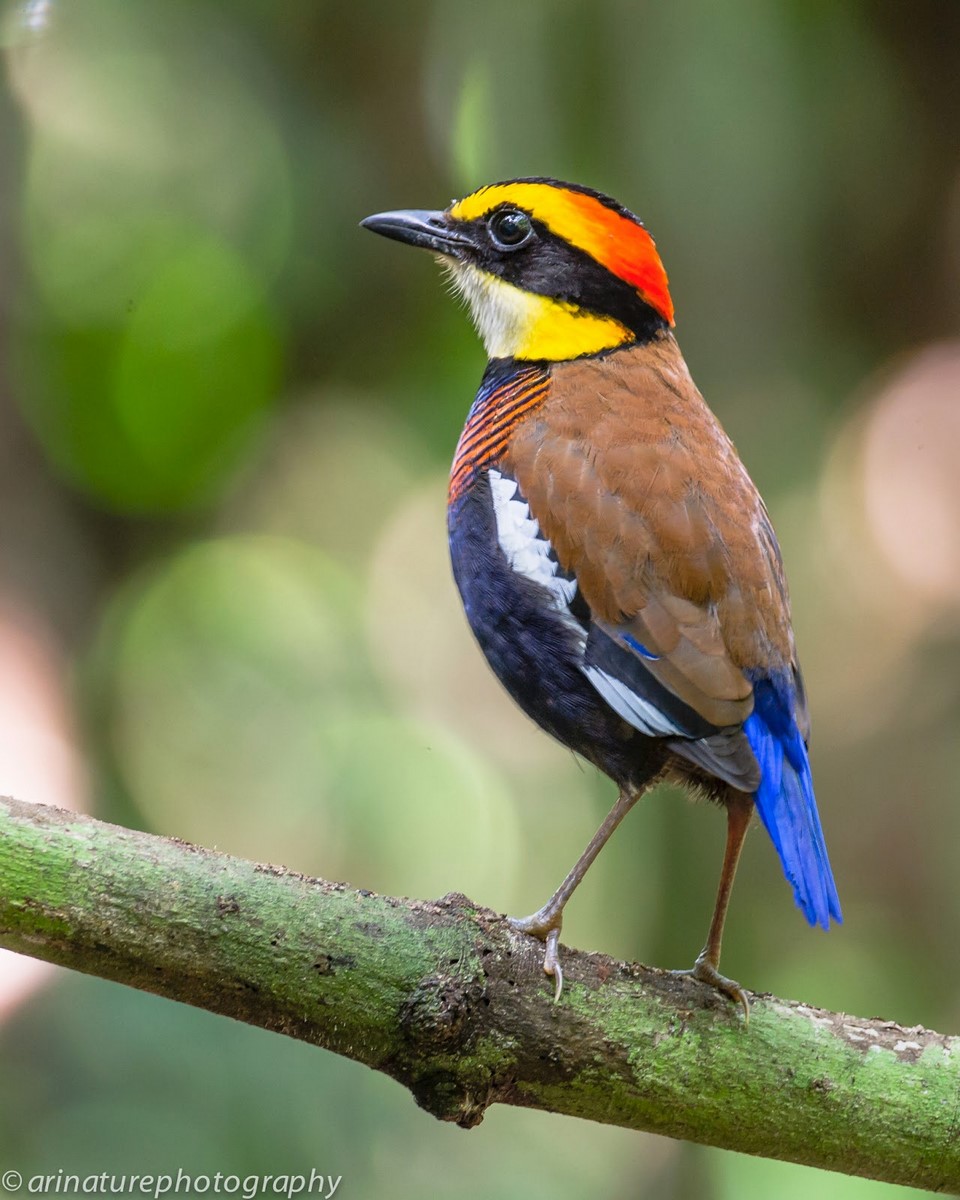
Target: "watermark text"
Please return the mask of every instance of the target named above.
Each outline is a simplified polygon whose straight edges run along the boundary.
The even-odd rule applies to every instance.
[[[0,1173],[0,1188],[9,1193],[23,1193],[31,1195],[104,1195],[147,1196],[157,1200],[168,1195],[201,1196],[205,1194],[235,1196],[244,1200],[255,1200],[259,1197],[283,1196],[290,1200],[294,1197],[314,1195],[331,1200],[339,1188],[343,1176],[318,1173],[314,1168],[308,1176],[300,1174],[254,1175],[243,1176],[221,1172],[210,1174],[192,1174],[179,1169],[176,1174],[73,1174],[61,1170],[51,1174],[37,1174],[25,1177],[14,1169]]]

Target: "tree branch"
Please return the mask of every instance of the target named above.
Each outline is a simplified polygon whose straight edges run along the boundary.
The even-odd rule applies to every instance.
[[[564,951],[565,989],[560,1004],[552,1003],[552,983],[542,973],[540,944],[513,932],[503,919],[456,894],[432,903],[379,896],[125,829],[53,808],[0,798],[0,945],[302,1039],[381,1070],[408,1087],[420,1105],[441,1119],[472,1127],[495,1102],[536,1108],[932,1190],[960,1190],[960,1040],[887,1022],[857,1019],[766,996],[756,996],[748,1027],[736,1007],[689,979],[580,952]]]

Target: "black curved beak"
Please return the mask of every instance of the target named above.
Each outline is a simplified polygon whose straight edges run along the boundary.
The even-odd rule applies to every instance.
[[[414,210],[399,210],[371,215],[360,222],[361,226],[389,238],[445,255],[456,257],[472,243],[463,233],[450,226],[444,213],[440,211]]]

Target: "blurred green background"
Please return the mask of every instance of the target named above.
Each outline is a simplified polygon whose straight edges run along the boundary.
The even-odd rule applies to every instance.
[[[5,77],[0,103],[0,790],[375,889],[425,898],[458,889],[501,911],[526,912],[545,900],[612,801],[611,786],[532,728],[489,677],[460,612],[445,558],[445,473],[484,361],[479,344],[429,260],[360,232],[358,219],[385,207],[438,207],[492,179],[540,173],[592,184],[636,209],[654,233],[670,274],[685,357],[767,499],[784,548],[812,711],[816,784],[847,923],[827,936],[806,928],[764,835],[749,839],[728,925],[723,966],[746,985],[842,1010],[959,1031],[960,824],[960,7],[952,0],[894,3],[727,0],[472,3],[291,0],[22,0],[0,6]],[[471,1135],[433,1122],[394,1083],[326,1053],[150,997],[3,956],[0,965],[0,1165],[21,1170],[341,1173],[343,1197],[804,1197],[877,1198],[899,1190],[521,1110],[494,1109]],[[689,966],[704,939],[722,852],[723,815],[662,788],[630,816],[569,908],[566,941],[663,966]]]

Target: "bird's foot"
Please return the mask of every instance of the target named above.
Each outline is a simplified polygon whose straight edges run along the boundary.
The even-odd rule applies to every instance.
[[[554,1002],[559,1001],[563,986],[563,974],[558,952],[559,937],[562,925],[562,910],[555,912],[545,908],[529,916],[522,918],[507,917],[508,922],[513,929],[519,932],[528,934],[545,943],[545,953],[543,963],[543,972],[555,980],[555,989]]]
[[[746,993],[740,984],[720,974],[716,965],[705,953],[701,953],[692,969],[675,971],[671,973],[681,976],[688,976],[713,987],[741,1006],[747,1024],[750,1014],[750,1003]]]

